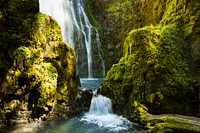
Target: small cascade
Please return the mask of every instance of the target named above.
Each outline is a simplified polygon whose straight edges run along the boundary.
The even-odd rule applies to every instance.
[[[103,56],[103,52],[97,28],[93,27],[88,18],[85,10],[88,8],[85,5],[85,0],[39,0],[40,12],[51,16],[57,21],[61,28],[62,35],[65,42],[67,43],[75,50],[76,54],[76,65],[77,73],[80,77],[84,77],[91,78],[96,77],[97,74],[99,78],[100,77],[105,77],[105,62]],[[94,63],[97,65],[101,65],[102,67],[96,68],[94,68],[99,70],[93,70],[94,67],[93,64]],[[96,55],[97,54],[93,52],[98,50],[98,56],[93,56]],[[97,48],[95,49],[93,51],[93,48]],[[99,73],[101,70],[101,74]],[[96,45],[94,46],[91,45]]]
[[[115,114],[113,114],[112,107],[112,103],[110,99],[106,97],[99,94],[97,94],[97,90],[94,90],[93,92],[93,96],[91,102],[90,108],[88,113],[84,113],[86,114],[79,120],[82,121],[83,121],[89,124],[93,124],[97,125],[103,129],[105,129],[109,131],[107,132],[128,132],[132,127],[131,128],[131,123],[125,118],[122,117]]]
[[[112,108],[112,104],[110,99],[99,94],[97,94],[97,90],[94,90],[93,93],[93,97],[91,101],[91,105],[89,110],[89,114],[94,115],[104,115],[113,113]]]
[[[34,127],[30,125],[26,125],[26,129],[34,129],[31,131],[36,132],[42,132],[47,133],[51,132],[62,133],[140,133],[142,132],[136,129],[137,124],[132,123],[127,120],[127,119],[117,115],[113,114],[112,107],[112,103],[110,99],[97,93],[98,90],[93,88],[98,88],[102,84],[103,80],[104,79],[90,78],[91,79],[82,78],[81,81],[81,87],[89,89],[92,91],[93,89],[93,97],[91,101],[91,105],[89,111],[89,112],[67,119],[51,121],[47,121],[36,127]]]

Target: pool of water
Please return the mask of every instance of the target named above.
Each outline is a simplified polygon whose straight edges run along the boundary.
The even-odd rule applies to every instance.
[[[82,87],[88,89],[96,89],[102,84],[104,79],[102,78],[80,78],[81,86]]]
[[[4,131],[7,133],[39,133],[138,133],[142,132],[138,130],[139,125],[129,122],[127,119],[112,113],[112,103],[110,99],[99,94],[98,95],[94,95],[91,102],[90,110],[88,110],[88,112],[81,114],[75,117],[66,119],[50,121],[47,121],[35,124],[31,124],[13,128],[8,128]],[[103,79],[81,79],[81,83],[82,87],[89,89],[95,89],[99,87],[103,82]]]
[[[41,125],[36,127],[33,131],[35,133],[139,133],[141,132],[137,130],[129,123],[123,123],[127,126],[129,126],[130,127],[122,128],[118,128],[118,125],[112,126],[114,127],[109,127],[109,125],[107,122],[107,126],[102,125],[99,123],[98,125],[95,121],[94,123],[95,119],[93,116],[93,122],[87,120],[89,119],[85,117],[85,114],[78,116],[70,119],[53,121],[47,122],[42,123]],[[105,117],[105,119],[109,119],[111,117],[109,116]],[[118,116],[114,116],[112,117],[116,117]],[[117,124],[116,121],[115,123]]]

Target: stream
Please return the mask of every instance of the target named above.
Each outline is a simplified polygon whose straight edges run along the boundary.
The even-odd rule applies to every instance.
[[[88,112],[84,113],[81,114],[75,117],[66,119],[50,121],[43,122],[38,124],[34,124],[26,125],[15,130],[13,129],[9,129],[8,132],[13,133],[23,132],[23,133],[27,132],[32,133],[81,133],[140,133],[140,131],[136,129],[137,125],[128,121],[127,119],[121,116],[119,116],[113,113],[112,107],[112,103],[110,99],[97,93],[94,89],[99,87],[99,85],[103,83],[103,79],[81,79],[81,84],[83,88],[86,88],[93,89],[93,99],[92,97],[90,108]]]

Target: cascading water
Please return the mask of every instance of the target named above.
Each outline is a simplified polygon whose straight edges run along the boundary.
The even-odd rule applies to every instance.
[[[108,132],[127,132],[130,130],[131,126],[131,124],[127,119],[117,115],[113,114],[112,107],[112,103],[110,99],[106,97],[99,94],[97,94],[97,90],[94,90],[93,93],[93,98],[92,98],[90,107],[89,112],[84,115],[82,119],[81,117],[81,121],[84,121],[90,124],[92,123],[93,124],[97,125],[102,128],[104,129],[108,129]]]
[[[68,43],[75,51],[76,52],[77,64],[76,69],[77,67],[77,74],[81,77],[85,77],[89,78],[96,77],[98,73],[98,77],[104,77],[105,75],[105,62],[103,56],[103,51],[101,47],[101,43],[99,38],[99,34],[97,28],[93,27],[90,22],[85,11],[86,7],[85,8],[84,0],[39,0],[40,6],[40,12],[44,13],[51,16],[57,21],[61,28],[62,34],[64,41]],[[99,65],[102,66],[95,69],[102,69],[100,70],[93,70],[93,64],[94,60],[95,60],[95,65]],[[95,47],[98,52],[98,56],[93,56],[95,50],[93,50]],[[100,58],[99,59],[95,59],[96,58]]]
[[[40,12],[44,13],[53,17],[59,24],[61,28],[64,41],[71,45],[74,49],[76,53],[77,63],[77,72],[80,77],[86,77],[86,79],[80,81],[85,82],[95,82],[91,84],[96,86],[96,80],[92,78],[97,76],[94,73],[102,75],[97,77],[105,77],[105,62],[103,56],[103,52],[101,44],[98,29],[92,26],[86,14],[84,0],[39,0],[40,4]],[[56,127],[52,124],[45,126],[44,130],[39,128],[39,131],[53,131],[62,133],[66,132],[77,133],[102,133],[106,132],[110,133],[115,132],[126,132],[133,131],[131,127],[131,123],[126,119],[120,116],[113,114],[112,107],[112,103],[110,99],[97,93],[94,90],[94,92],[90,107],[89,112],[84,114],[83,116],[79,116],[71,119],[60,124],[56,124]],[[93,61],[96,67],[101,68],[101,74],[98,69],[98,71],[94,72],[93,67]],[[93,51],[97,51],[95,57],[98,57],[98,59],[94,59]],[[134,131],[138,132],[135,128]],[[97,48],[94,50],[92,49]],[[102,84],[102,78],[101,81]]]
[[[93,99],[92,97],[90,108],[88,112],[69,119],[58,120],[42,122],[43,123],[37,123],[40,125],[30,124],[21,127],[20,131],[34,133],[40,133],[38,132],[47,133],[98,133],[141,133],[141,131],[135,128],[139,128],[137,124],[135,123],[131,123],[126,119],[120,116],[113,114],[112,107],[112,103],[110,99],[97,93],[97,92],[98,91],[93,88],[98,88],[100,84],[102,84],[103,80],[101,79],[90,79],[82,78],[81,81],[81,85],[83,88],[87,88],[93,90]],[[5,132],[11,132],[13,131],[9,129]]]
[[[89,110],[89,114],[96,115],[104,115],[111,114],[113,112],[112,109],[112,104],[110,99],[101,95],[97,95],[97,90],[94,90],[93,93],[93,97],[91,101],[91,105]]]
[[[96,40],[98,48],[98,53],[102,63],[101,62],[102,68],[102,74],[104,78],[105,76],[105,72],[106,74],[105,69],[105,59],[104,61],[102,54],[103,56],[103,52],[101,44],[98,30],[96,28]]]

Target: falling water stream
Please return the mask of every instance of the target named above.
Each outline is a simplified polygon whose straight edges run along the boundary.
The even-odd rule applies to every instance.
[[[87,123],[96,125],[99,129],[102,128],[101,130],[105,130],[108,132],[126,132],[130,130],[131,128],[131,123],[126,119],[120,116],[113,114],[112,107],[112,103],[110,99],[106,97],[99,94],[95,94],[97,93],[94,89],[93,96],[93,97],[91,101],[91,105],[89,111],[90,112],[85,113],[81,119],[80,120]]]
[[[133,123],[131,123],[125,118],[124,117],[113,114],[112,107],[112,103],[110,99],[100,94],[97,94],[96,90],[94,88],[98,87],[103,81],[103,79],[88,79],[84,78],[86,79],[81,79],[81,83],[82,87],[89,89],[93,89],[93,97],[91,101],[91,103],[89,111],[78,116],[74,117],[70,119],[55,121],[48,122],[44,124],[40,127],[36,127],[35,132],[51,133],[131,133],[140,133],[140,131],[136,129],[133,125]]]
[[[97,89],[94,89],[99,87],[99,86],[103,81],[103,79],[81,79],[81,83],[83,87],[88,87],[89,89],[93,89],[93,96],[92,98],[90,107],[88,112],[83,115],[80,119],[80,121],[90,125],[94,125],[96,126],[96,130],[93,131],[96,132],[126,132],[133,131],[132,125],[127,119],[120,116],[118,116],[115,114],[114,113],[113,115],[112,104],[111,100],[107,97],[100,95],[102,94],[97,94]]]
[[[84,0],[39,0],[40,6],[40,12],[44,13],[53,17],[57,21],[61,28],[62,34],[64,41],[71,45],[71,47],[75,50],[77,59],[77,71],[80,77],[88,77],[81,79],[81,84],[83,88],[89,89],[93,89],[93,96],[91,102],[90,109],[85,113],[79,115],[70,119],[66,119],[54,121],[45,122],[36,126],[31,126],[31,125],[24,127],[26,130],[29,129],[33,132],[53,133],[131,133],[140,133],[140,131],[135,128],[131,122],[124,118],[113,113],[112,107],[112,103],[110,99],[97,93],[95,89],[99,87],[99,85],[103,83],[103,79],[99,78],[100,79],[92,78],[96,76],[93,73],[93,63],[94,63],[92,55],[92,43],[95,43],[96,43],[99,56],[99,60],[101,61],[101,77],[105,77],[105,64],[103,56],[103,52],[101,44],[98,29],[92,26],[86,14]],[[86,76],[80,72],[87,72],[87,76]],[[95,34],[95,39],[92,38],[92,34]],[[95,42],[91,41],[95,40]],[[86,68],[85,63],[87,66]]]
[[[61,28],[62,34],[64,41],[70,45],[75,51],[76,52],[77,66],[76,65],[77,70],[77,74],[81,77],[91,78],[96,77],[105,77],[105,62],[103,56],[103,52],[101,43],[99,35],[99,32],[96,27],[92,26],[86,13],[87,6],[85,4],[85,0],[39,0],[40,6],[40,12],[48,15],[52,17],[57,21]],[[94,70],[93,68],[93,64],[99,64],[99,70]],[[94,51],[99,51],[95,54]]]

